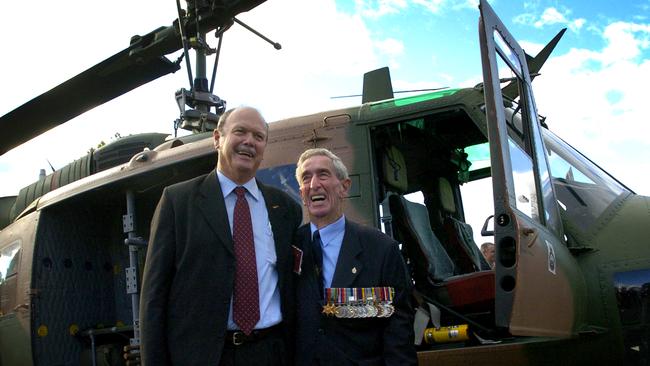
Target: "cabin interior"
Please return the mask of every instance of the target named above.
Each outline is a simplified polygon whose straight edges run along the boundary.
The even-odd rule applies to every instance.
[[[473,232],[482,228],[483,221],[468,223],[465,207],[473,210],[479,202],[467,202],[468,197],[475,197],[477,192],[471,195],[464,188],[481,189],[479,185],[472,186],[471,182],[483,180],[491,186],[489,160],[483,166],[473,156],[482,149],[487,153],[487,139],[463,108],[453,108],[434,113],[375,126],[372,131],[377,171],[381,205],[381,220],[385,231],[391,233],[401,245],[402,251],[414,281],[416,303],[429,313],[429,304],[433,304],[440,312],[439,319],[434,313],[427,327],[467,324],[484,336],[494,336],[494,272],[481,253]],[[481,193],[488,213],[493,212],[491,191]],[[483,240],[490,243],[494,238],[488,237]],[[422,347],[434,347],[423,342]],[[489,213],[480,219],[487,220]]]

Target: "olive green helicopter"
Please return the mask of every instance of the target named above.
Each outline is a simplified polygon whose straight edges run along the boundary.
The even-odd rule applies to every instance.
[[[534,57],[526,54],[488,4],[481,0],[479,24],[483,82],[471,88],[447,88],[400,98],[394,95],[387,67],[365,74],[361,105],[271,122],[265,157],[257,176],[260,181],[279,187],[300,202],[295,174],[296,159],[305,148],[326,147],[340,156],[349,169],[352,186],[344,211],[348,218],[378,228],[397,239],[413,280],[415,342],[421,365],[571,365],[617,363],[650,365],[650,199],[635,193],[548,129],[545,119],[538,114],[531,83],[563,35],[563,29]],[[168,134],[148,133],[122,137],[41,178],[15,195],[0,198],[0,366],[109,365],[139,365],[139,288],[151,218],[164,187],[212,171],[216,157],[211,133],[227,104],[213,93],[214,80],[209,86],[205,62],[207,53],[218,52],[205,41],[208,31],[220,38],[235,22],[270,42],[277,49],[282,48],[235,17],[254,8],[265,0],[199,0],[177,5],[178,18],[171,25],[131,39],[129,47],[1,117],[0,153],[4,153],[42,133],[139,86],[176,71],[185,63],[191,88],[175,92],[180,115],[174,124],[193,133],[168,139]],[[491,213],[473,228],[466,218],[477,192]],[[472,232],[477,231],[496,247],[496,260],[491,266],[482,255]],[[182,49],[183,57],[173,62],[164,56]],[[195,75],[190,64],[189,51],[195,51]]]

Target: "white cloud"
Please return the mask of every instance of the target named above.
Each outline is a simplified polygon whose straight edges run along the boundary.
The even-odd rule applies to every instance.
[[[439,83],[441,82],[426,80],[422,80],[415,82],[408,81],[397,79],[392,81],[394,90],[399,91],[419,90],[441,88],[447,87],[450,85],[446,85]],[[409,94],[401,94],[398,96],[406,96]]]
[[[516,23],[534,26],[536,28],[542,28],[547,25],[561,24],[566,26],[574,32],[578,32],[586,23],[585,18],[580,18],[570,19],[569,16],[572,12],[568,9],[563,12],[561,12],[553,6],[545,9],[539,17],[532,13],[525,13],[517,15],[513,18],[513,22]]]
[[[531,25],[534,23],[536,18],[534,14],[528,13],[523,13],[518,15],[513,18],[513,22],[518,24]]]
[[[576,32],[583,27],[586,22],[587,21],[583,18],[579,18],[572,21],[568,24],[569,28],[575,32]]]
[[[397,13],[407,7],[407,0],[381,0],[377,1],[371,0],[355,0],[357,11],[358,12],[365,17],[374,18],[378,18],[385,15]]]
[[[542,70],[543,75],[534,82],[540,113],[548,117],[547,121],[551,129],[555,131],[592,159],[639,193],[650,195],[650,187],[646,184],[650,178],[650,163],[645,155],[634,151],[647,151],[650,147],[646,137],[650,135],[650,126],[647,122],[647,113],[642,106],[647,104],[646,90],[650,79],[650,59],[640,57],[642,48],[646,47],[650,29],[648,25],[618,22],[611,24],[604,29],[605,47],[599,51],[572,49],[564,55],[550,58]]]
[[[419,8],[423,8],[429,13],[438,15],[442,15],[446,9],[457,10],[462,10],[467,9],[478,10],[479,0],[381,0],[377,1],[369,0],[355,0],[356,11],[364,17],[376,19],[388,15],[396,14],[407,9],[412,6]]]
[[[399,56],[403,55],[404,51],[404,45],[402,41],[391,38],[386,39],[377,41],[374,42],[374,46],[379,53],[387,56],[388,58],[387,62],[390,69],[392,70],[396,70],[400,68],[400,64],[398,60]]]
[[[455,10],[468,9],[476,10],[479,6],[479,0],[462,0],[455,2],[455,4],[451,7]]]
[[[608,44],[599,59],[606,64],[614,63],[621,60],[630,60],[638,57],[641,53],[641,51],[648,48],[648,42],[650,35],[650,25],[622,22],[617,22],[611,24],[604,29],[603,36]]]
[[[440,12],[447,1],[445,0],[413,0],[413,3],[421,6],[428,10],[430,12],[435,14]]]
[[[545,45],[543,44],[533,42],[525,41],[519,41],[518,43],[526,53],[532,56],[534,56],[542,50]]]
[[[568,23],[566,17],[553,7],[552,7],[544,10],[544,11],[538,20],[533,24],[536,28],[540,28],[544,26],[544,25],[548,25],[560,23]]]
[[[388,55],[392,57],[398,56],[403,54],[404,50],[404,45],[402,41],[391,38],[374,42],[376,48],[382,53]]]
[[[391,70],[395,70],[399,69],[400,65],[398,58],[404,54],[404,44],[402,41],[392,38],[385,38],[387,39],[376,41],[374,42],[374,46],[379,53],[388,57],[387,63]]]

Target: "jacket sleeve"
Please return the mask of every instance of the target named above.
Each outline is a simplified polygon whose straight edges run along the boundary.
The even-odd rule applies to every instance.
[[[140,307],[141,349],[142,365],[148,366],[170,365],[167,337],[167,325],[168,297],[174,276],[175,232],[175,225],[173,205],[169,197],[169,191],[165,189],[159,202],[152,220],[151,231],[143,273]]]
[[[417,357],[414,344],[414,332],[413,328],[414,312],[411,297],[412,290],[410,281],[404,261],[398,247],[397,243],[393,241],[390,246],[387,254],[384,258],[382,273],[384,278],[384,282],[395,289],[395,295],[393,301],[395,311],[389,319],[389,324],[385,329],[383,339],[384,359],[386,365],[417,365]]]

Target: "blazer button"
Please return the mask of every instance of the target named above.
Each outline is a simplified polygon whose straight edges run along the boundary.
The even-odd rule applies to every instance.
[[[325,333],[324,329],[320,328],[318,330],[318,334],[320,335],[324,335]]]

